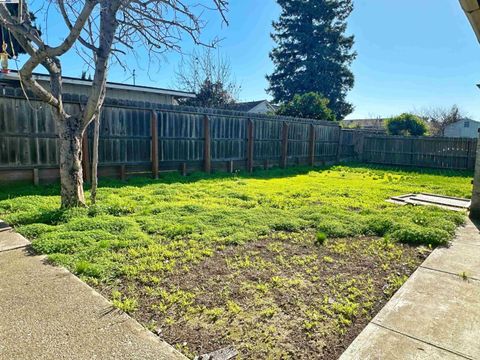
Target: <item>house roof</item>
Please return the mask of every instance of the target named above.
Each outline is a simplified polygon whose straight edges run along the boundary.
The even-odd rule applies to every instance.
[[[455,124],[462,122],[469,121],[479,123],[479,121],[468,118],[462,118],[455,122],[449,124],[445,127],[448,127]]]
[[[196,96],[194,93],[176,90],[167,89],[138,85],[133,85],[114,82],[107,82],[107,89],[117,89],[122,90],[137,91],[149,93],[154,93],[162,95],[168,95],[183,98],[193,98]],[[86,80],[79,78],[64,76],[62,78],[64,83],[68,84],[84,86],[91,86],[92,82],[91,80]],[[20,79],[19,75],[17,71],[12,71],[8,73],[0,73],[0,80],[19,81]],[[44,74],[34,73],[33,76],[36,80],[49,82],[50,80],[49,76]]]
[[[271,107],[272,110],[275,110],[274,106],[270,104],[267,100],[259,100],[259,101],[239,102],[240,103],[228,104],[226,107],[227,109],[236,111],[247,112],[253,109],[257,106],[265,102],[268,104],[267,106]]]

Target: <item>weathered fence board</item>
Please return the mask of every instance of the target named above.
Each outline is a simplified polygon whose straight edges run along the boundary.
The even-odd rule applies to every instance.
[[[342,130],[341,139],[342,148],[341,153],[342,158],[356,159],[364,162],[390,165],[411,166],[431,168],[438,168],[460,170],[473,170],[475,162],[475,152],[477,139],[463,138],[428,137],[393,136],[373,134],[364,131],[350,130]]]
[[[365,162],[399,165],[440,168],[449,169],[472,169],[474,162],[474,154],[469,153],[470,146],[475,147],[476,139],[450,138],[416,137],[394,137],[366,136],[364,141],[363,158]]]
[[[315,133],[313,164],[334,161],[340,132],[339,124],[319,121],[234,112],[224,110],[206,109],[146,103],[118,104],[107,101],[101,111],[99,147],[99,175],[125,178],[127,173],[150,172],[155,176],[161,170],[180,170],[185,173],[189,170],[214,169],[234,170],[239,168],[251,170],[255,167],[279,166],[282,162],[282,154],[285,154],[285,165],[298,164],[312,164],[310,136],[312,126]],[[59,155],[55,125],[50,108],[35,100],[28,102],[24,99],[13,97],[0,97],[0,181],[8,179],[31,179],[58,179]],[[93,140],[93,123],[87,130],[83,156],[85,170],[91,159]],[[67,111],[78,111],[80,103],[67,103]],[[284,123],[287,130],[283,141]]]

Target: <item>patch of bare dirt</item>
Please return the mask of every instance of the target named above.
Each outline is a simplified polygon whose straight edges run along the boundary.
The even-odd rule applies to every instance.
[[[242,359],[336,359],[383,306],[399,284],[391,279],[400,279],[410,275],[429,253],[425,250],[401,244],[392,244],[377,238],[363,238],[331,240],[325,245],[314,245],[312,233],[300,234],[277,233],[257,241],[238,246],[229,246],[203,261],[175,273],[164,275],[160,283],[148,285],[137,283],[129,285],[131,293],[136,293],[139,303],[139,309],[134,315],[142,324],[154,324],[163,340],[177,347],[189,356],[206,353],[231,345],[236,347]],[[169,295],[159,295],[158,289],[164,289]]]

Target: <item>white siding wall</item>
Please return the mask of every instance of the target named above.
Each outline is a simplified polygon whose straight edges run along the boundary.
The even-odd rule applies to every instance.
[[[107,88],[106,97],[124,100],[142,101],[146,101],[154,103],[175,105],[176,103],[174,97],[170,95],[160,94],[145,92],[138,90],[133,91],[131,90],[115,89],[111,89]],[[89,95],[90,91],[90,86],[65,83],[63,85],[63,91],[66,93],[74,93],[80,95]],[[44,86],[48,87],[49,85],[47,82],[40,81]]]
[[[465,119],[449,125],[445,128],[444,135],[446,137],[457,137],[478,138],[478,130],[480,127],[480,122],[472,121],[474,120]]]
[[[247,112],[251,113],[266,114],[271,111],[271,108],[268,107],[268,103],[265,101],[261,103],[256,106]]]

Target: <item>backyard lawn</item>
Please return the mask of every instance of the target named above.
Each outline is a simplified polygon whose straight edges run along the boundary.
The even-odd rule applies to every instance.
[[[127,312],[189,357],[232,345],[240,352],[242,359],[336,359],[354,338],[436,245],[445,245],[451,239],[457,226],[463,223],[465,214],[432,207],[407,207],[384,202],[388,197],[413,192],[427,192],[468,198],[471,192],[470,173],[455,172],[400,170],[359,165],[315,169],[298,167],[286,170],[257,171],[254,176],[243,174],[193,174],[187,177],[169,173],[158,180],[136,178],[124,183],[118,181],[102,182],[96,207],[59,211],[59,186],[38,187],[2,187],[0,191],[0,218],[15,226],[18,231],[33,241],[32,250],[47,255],[51,262],[68,268],[113,301],[115,306]]]

